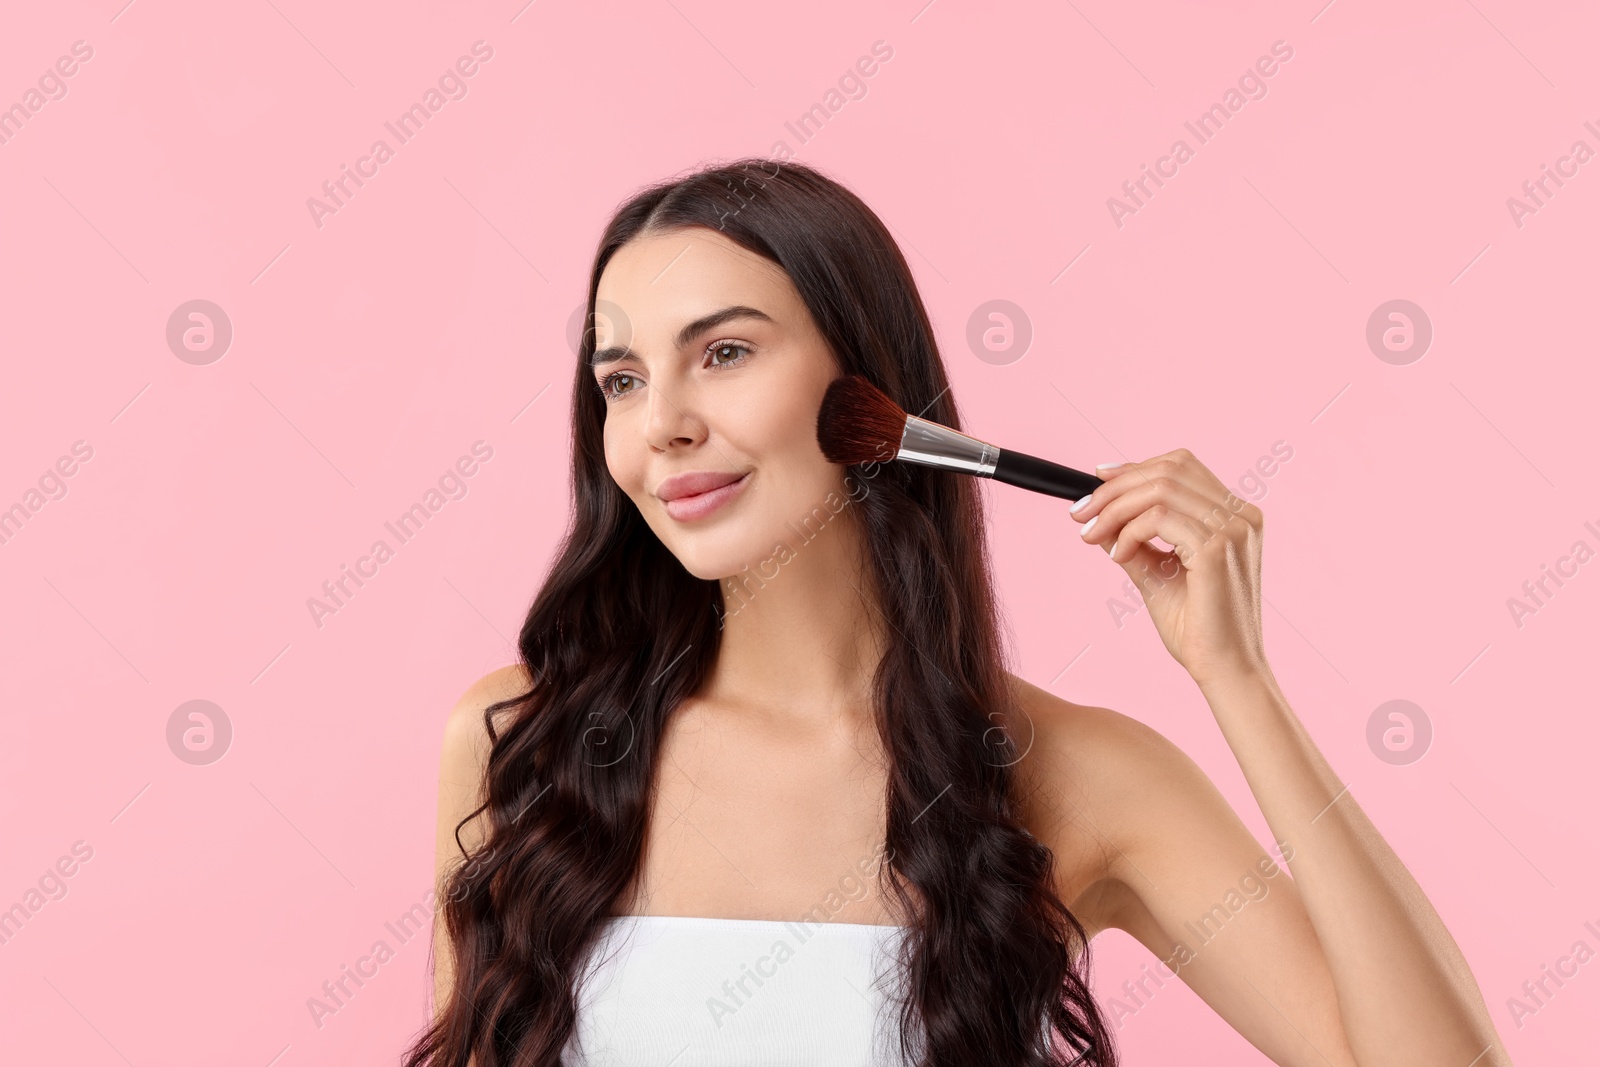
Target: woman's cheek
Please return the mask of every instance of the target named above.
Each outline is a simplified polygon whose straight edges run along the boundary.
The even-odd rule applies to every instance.
[[[736,409],[736,422],[729,424],[729,435],[737,435],[740,446],[757,463],[763,461],[789,463],[808,444],[815,443],[815,409],[808,414],[801,407],[773,403],[771,395],[739,405]]]
[[[605,427],[603,438],[604,453],[608,468],[613,479],[624,492],[635,499],[639,497],[640,479],[613,431],[613,423],[608,421]]]

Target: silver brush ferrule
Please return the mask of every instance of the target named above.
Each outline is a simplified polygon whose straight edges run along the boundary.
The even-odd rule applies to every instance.
[[[988,443],[968,436],[940,424],[908,414],[897,459],[939,468],[958,471],[983,477],[993,477],[1000,450]]]

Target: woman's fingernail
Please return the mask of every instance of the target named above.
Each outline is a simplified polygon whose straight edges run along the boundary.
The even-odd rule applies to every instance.
[[[1080,536],[1087,538],[1087,535],[1097,520],[1099,516],[1096,516],[1087,521],[1080,531]]]
[[[1091,502],[1092,497],[1092,493],[1083,496],[1070,507],[1069,512],[1075,514]]]
[[[1119,542],[1115,539],[1113,539],[1109,546],[1108,551],[1109,555],[1114,561]]]
[[[1103,470],[1112,469],[1121,466],[1122,462],[1116,462],[1112,463],[1100,464],[1096,465],[1096,470]]]

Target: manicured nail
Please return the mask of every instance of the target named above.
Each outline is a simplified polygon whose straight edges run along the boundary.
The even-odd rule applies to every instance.
[[[1113,462],[1115,463],[1099,464],[1096,467],[1096,471],[1103,470],[1113,469],[1122,465],[1122,462]]]
[[[1069,510],[1071,514],[1076,514],[1090,502],[1092,498],[1092,493],[1085,495],[1073,504]]]
[[[1099,516],[1096,516],[1087,521],[1080,531],[1080,535],[1085,538],[1096,522]]]

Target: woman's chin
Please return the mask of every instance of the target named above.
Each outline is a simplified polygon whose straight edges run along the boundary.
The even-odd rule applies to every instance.
[[[680,546],[676,549],[669,545],[669,549],[686,571],[696,578],[707,581],[715,581],[738,575],[747,564],[741,554],[706,550],[709,546],[699,545],[692,548]]]
[[[694,577],[708,581],[736,581],[742,578],[749,580],[756,571],[763,557],[763,553],[752,550],[740,551],[746,545],[724,551],[686,551],[674,554],[684,568]],[[703,549],[711,546],[697,546]]]
[[[715,560],[708,560],[697,561],[694,565],[685,564],[687,570],[694,576],[703,580],[723,582],[737,581],[741,577],[746,575],[755,564],[742,560],[735,562],[721,559]]]

